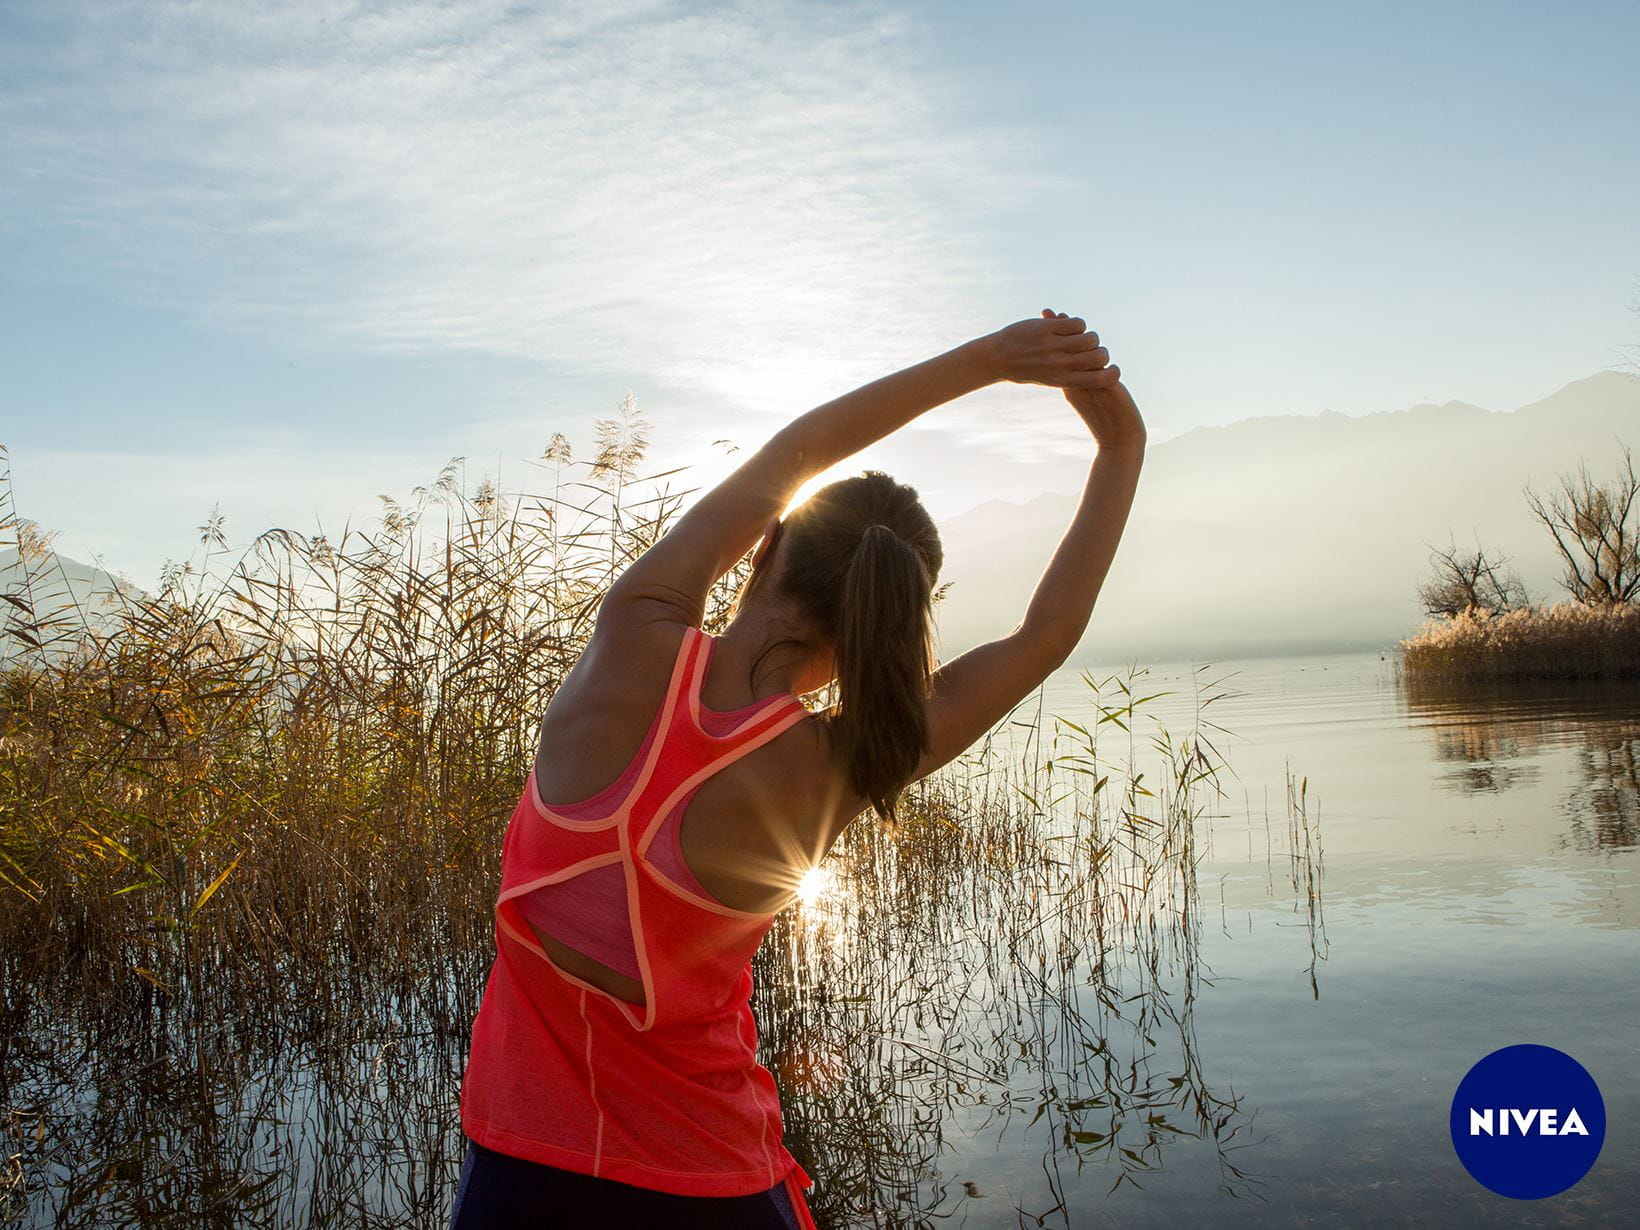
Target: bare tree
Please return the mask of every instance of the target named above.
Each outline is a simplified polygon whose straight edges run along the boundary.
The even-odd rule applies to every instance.
[[[1589,477],[1586,464],[1580,462],[1577,475],[1562,475],[1559,489],[1544,500],[1528,486],[1525,491],[1533,513],[1553,537],[1564,566],[1562,583],[1575,600],[1593,606],[1632,601],[1640,590],[1640,487],[1629,446],[1620,442],[1622,462],[1618,476],[1608,485],[1596,485]]]
[[[1621,353],[1625,356],[1624,366],[1628,368],[1631,374],[1631,378],[1640,379],[1640,341],[1619,348]],[[1633,311],[1640,315],[1640,295],[1629,305]],[[1640,279],[1637,279],[1636,286],[1640,290]]]
[[[1505,569],[1508,559],[1479,546],[1472,550],[1460,549],[1453,543],[1444,549],[1431,547],[1432,578],[1419,585],[1418,596],[1426,612],[1433,616],[1453,616],[1477,609],[1486,609],[1500,613],[1527,606],[1531,599],[1514,569]]]

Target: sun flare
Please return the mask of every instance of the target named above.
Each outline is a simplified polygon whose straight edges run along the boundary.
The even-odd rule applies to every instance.
[[[828,869],[821,867],[813,867],[804,872],[800,880],[796,891],[798,899],[802,905],[810,905],[832,891],[835,886],[835,874]]]

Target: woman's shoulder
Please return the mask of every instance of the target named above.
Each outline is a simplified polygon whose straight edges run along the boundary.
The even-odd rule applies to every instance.
[[[584,648],[563,682],[564,687],[578,688],[582,683],[596,686],[600,694],[612,688],[620,692],[632,690],[649,691],[647,684],[656,680],[663,689],[672,668],[684,648],[692,626],[675,620],[661,619],[640,620],[628,614],[617,615],[601,614]]]
[[[606,739],[613,729],[635,741],[649,722],[656,699],[665,692],[671,673],[694,635],[707,635],[691,622],[630,608],[603,612],[580,658],[563,681],[548,711],[548,726],[560,724],[560,730],[590,719]],[[824,848],[870,803],[857,795],[834,759],[825,713],[811,710],[806,720],[796,722],[764,746],[752,766],[754,776],[780,784],[781,812]]]
[[[587,646],[589,650],[602,645],[670,647],[674,654],[690,631],[701,633],[699,626],[656,604],[620,603],[606,603],[599,611]]]
[[[541,722],[537,769],[544,777],[569,779],[555,784],[573,792],[589,780],[608,775],[614,762],[612,748],[636,747],[650,723],[659,697],[663,696],[688,632],[686,624],[656,620],[644,625],[600,618],[585,646],[563,678],[557,682]],[[547,761],[549,746],[556,753]]]

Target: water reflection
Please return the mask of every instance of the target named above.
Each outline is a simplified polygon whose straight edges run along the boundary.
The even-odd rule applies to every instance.
[[[1467,794],[1494,793],[1539,784],[1546,770],[1562,795],[1561,804],[1568,826],[1567,843],[1584,852],[1631,849],[1640,841],[1640,685],[1632,683],[1518,683],[1501,686],[1436,686],[1407,680],[1400,695],[1409,719],[1431,732],[1436,759],[1448,769],[1438,779],[1447,788]]]
[[[465,1044],[458,1035],[409,1030],[388,998],[355,998],[345,1021],[331,1019],[315,1033],[288,1005],[246,1005],[240,988],[217,983],[206,999],[182,1009],[160,1001],[88,1004],[81,987],[44,988],[30,1032],[10,1038],[2,1093],[8,1110],[8,1152],[16,1152],[20,1172],[8,1212],[24,1225],[66,1227],[431,1226],[447,1215],[455,1158],[452,1119]]]

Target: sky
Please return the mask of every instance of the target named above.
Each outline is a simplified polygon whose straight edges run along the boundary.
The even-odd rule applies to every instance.
[[[665,3],[179,3],[172,0],[10,0],[0,8],[0,425],[19,511],[60,532],[59,551],[150,582],[165,559],[186,556],[214,505],[240,543],[275,523],[304,531],[374,516],[379,492],[402,496],[457,455],[510,491],[542,485],[533,462],[556,431],[589,452],[593,424],[631,391],[651,422],[654,457],[708,483],[734,463],[718,439],[751,449],[791,417],[854,386],[1051,307],[1082,315],[1110,346],[1159,443],[1197,426],[1332,409],[1351,416],[1455,399],[1506,411],[1622,361],[1640,335],[1640,155],[1640,6],[1075,4],[1037,11],[995,4]],[[936,410],[846,466],[879,465],[918,487],[939,519],[986,501],[1078,490],[1092,446],[1056,391],[1001,385]]]

